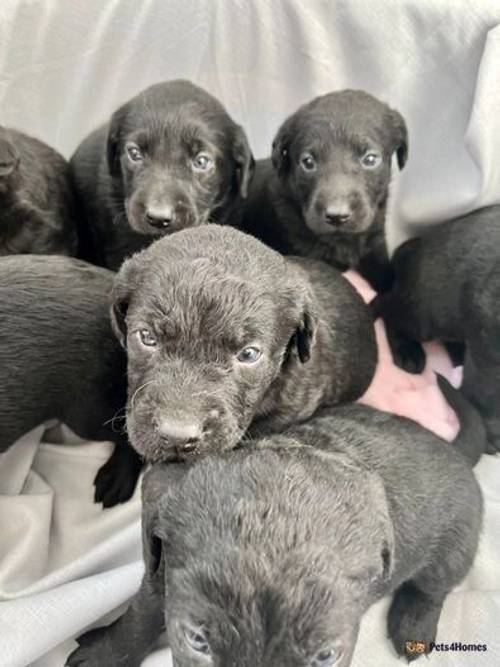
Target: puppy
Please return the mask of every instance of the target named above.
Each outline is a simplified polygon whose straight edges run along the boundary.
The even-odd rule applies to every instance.
[[[393,257],[393,265],[396,277],[394,286],[388,294],[377,298],[373,304],[374,314],[382,316],[391,334],[390,339],[396,361],[405,368],[419,371],[425,360],[423,350],[417,341],[426,341],[434,338],[466,345],[462,390],[481,412],[486,424],[492,451],[500,451],[500,310],[497,303],[500,283],[500,205],[477,211],[429,229],[422,237],[413,239],[400,246]]]
[[[254,162],[244,130],[233,122],[221,104],[204,90],[186,81],[172,81],[151,86],[126,103],[113,114],[109,123],[90,134],[77,149],[71,160],[74,179],[86,217],[85,258],[116,270],[125,257],[145,247],[160,236],[211,221],[223,223],[233,220],[242,199],[246,197],[253,170]]]
[[[208,225],[201,228],[184,230],[159,241],[125,262],[116,279],[112,297],[114,329],[127,351],[128,365],[127,429],[131,443],[146,460],[187,459],[232,448],[241,440],[250,425],[260,433],[308,418],[321,404],[334,404],[358,399],[372,382],[377,356],[372,315],[352,286],[332,268],[319,261],[283,257],[255,239],[231,227]]]
[[[388,633],[398,655],[405,655],[406,642],[416,639],[426,642],[426,650],[435,639],[439,617],[446,594],[464,578],[474,559],[481,524],[482,504],[479,487],[469,466],[477,461],[485,445],[484,428],[477,412],[456,392],[442,382],[443,390],[461,417],[462,429],[454,444],[447,443],[411,421],[359,405],[323,409],[308,422],[258,442],[254,446],[190,465],[155,465],[143,482],[143,539],[146,570],[143,581],[127,612],[110,626],[90,631],[78,639],[79,647],[66,662],[71,667],[138,667],[160,633],[166,629],[175,667],[232,667],[347,667],[351,661],[362,616],[373,603],[389,593],[394,593],[388,617]]]
[[[0,372],[0,452],[4,452],[24,434],[49,419],[57,418],[84,439],[113,441],[116,446],[111,458],[100,470],[95,481],[95,500],[108,507],[128,499],[134,490],[140,468],[139,457],[128,445],[124,429],[116,429],[115,419],[126,404],[126,359],[111,330],[108,299],[112,284],[112,274],[74,259],[51,256],[24,255],[1,258],[0,264]]]
[[[281,252],[322,259],[339,269],[357,268],[378,292],[390,286],[391,276],[385,241],[385,217],[391,171],[392,155],[396,154],[400,170],[406,163],[408,152],[408,135],[405,121],[399,113],[365,92],[346,90],[315,98],[288,118],[279,130],[273,143],[272,160],[259,161],[244,215],[243,228]]]
[[[0,255],[36,253],[72,255],[76,253],[77,237],[75,223],[75,210],[69,165],[61,155],[45,144],[16,130],[0,127]]]

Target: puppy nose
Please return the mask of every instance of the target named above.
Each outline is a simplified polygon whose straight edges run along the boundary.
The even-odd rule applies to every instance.
[[[146,211],[146,219],[148,223],[152,226],[156,228],[163,229],[167,229],[173,221],[174,214],[173,209],[170,205],[165,207],[161,208],[148,207]]]
[[[326,211],[325,216],[327,223],[335,227],[339,227],[343,225],[348,222],[351,217],[351,212],[346,208],[332,208],[328,207]]]
[[[158,432],[160,436],[164,440],[175,449],[180,452],[187,453],[194,450],[202,435],[202,429],[200,424],[196,421],[186,420],[164,419],[158,424]]]

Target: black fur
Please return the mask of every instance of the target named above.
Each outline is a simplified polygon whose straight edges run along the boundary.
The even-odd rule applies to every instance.
[[[76,214],[69,165],[59,153],[42,142],[16,130],[0,127],[0,255],[21,254],[51,254],[74,255],[77,247]]]
[[[403,168],[408,155],[408,139],[406,125],[401,115],[366,92],[346,90],[318,97],[302,107],[284,122],[273,143],[272,160],[259,161],[244,215],[244,228],[278,250],[286,253],[322,259],[339,269],[357,268],[379,292],[389,288],[392,276],[389,265],[385,240],[385,217],[393,153],[397,156],[399,168]],[[362,164],[363,157],[372,153],[377,156],[378,166],[365,169]],[[314,169],[306,170],[304,164],[305,155],[313,157]]]
[[[93,132],[80,144],[71,160],[75,184],[86,216],[85,258],[116,270],[126,257],[150,244],[155,238],[192,226],[213,222],[237,224],[240,201],[246,197],[253,172],[254,161],[243,129],[235,123],[216,99],[200,88],[186,81],[173,81],[154,85],[143,91],[116,111],[106,125]],[[201,153],[210,159],[210,166],[203,171],[195,166],[196,159]],[[134,161],[129,152],[133,146],[140,150],[141,159]]]
[[[115,450],[108,462],[100,470],[95,481],[95,500],[107,507],[128,499],[134,490],[140,468],[139,458],[128,444],[124,426],[124,411],[126,399],[126,358],[113,334],[109,319],[109,297],[113,277],[111,272],[88,265],[75,259],[52,256],[25,255],[0,258],[0,382],[0,452],[5,451],[23,435],[46,420],[57,418],[82,438],[94,440],[109,440],[115,443]]]
[[[143,541],[146,570],[141,587],[127,612],[110,626],[90,631],[78,639],[79,646],[66,661],[70,667],[138,667],[160,633],[165,629],[176,667],[347,667],[351,661],[362,616],[372,604],[387,594],[394,594],[388,617],[388,634],[398,655],[405,655],[406,640],[435,641],[440,612],[447,594],[464,578],[474,560],[481,524],[482,498],[471,468],[485,449],[485,431],[480,417],[463,397],[441,380],[441,387],[463,424],[456,442],[449,444],[414,422],[359,405],[325,409],[304,424],[257,442],[254,446],[188,466],[180,464],[158,465],[146,476],[143,489]]]
[[[235,447],[250,426],[253,433],[274,430],[307,418],[321,405],[357,400],[369,386],[375,370],[377,355],[373,323],[369,310],[355,290],[334,268],[316,260],[284,257],[248,235],[228,226],[206,225],[197,229],[188,229],[162,239],[125,262],[117,276],[113,293],[113,318],[117,334],[126,347],[128,358],[128,386],[127,427],[131,443],[148,460],[194,457]],[[238,361],[238,354],[249,347],[259,348],[261,355],[254,364]]]
[[[492,452],[500,450],[500,309],[498,299],[500,292],[500,205],[477,211],[429,229],[419,238],[412,239],[398,248],[393,258],[396,280],[391,292],[375,300],[373,307],[376,315],[381,315],[386,323],[396,362],[409,370],[420,371],[425,361],[424,354],[419,342],[437,339],[454,343],[465,343],[466,349],[462,390],[481,412],[487,427]]]

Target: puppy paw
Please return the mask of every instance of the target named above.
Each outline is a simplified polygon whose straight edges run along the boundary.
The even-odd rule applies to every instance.
[[[112,643],[109,638],[107,633],[108,627],[102,627],[90,631],[82,635],[76,640],[79,645],[68,657],[65,664],[68,667],[113,667],[121,665],[123,667],[125,663],[121,662],[119,657],[114,653]]]
[[[497,418],[489,418],[491,419],[486,418],[484,421],[486,429],[487,435],[487,440],[486,453],[491,454],[496,454],[500,452],[500,424]]]
[[[133,452],[129,454],[128,448],[123,450],[117,445],[113,454],[110,458],[99,470],[94,481],[95,490],[94,499],[95,503],[102,503],[104,508],[112,507],[117,504],[122,503],[130,499],[135,489],[141,466],[140,458]]]
[[[392,354],[395,365],[408,373],[417,374],[421,373],[424,369],[426,361],[425,353],[419,342],[409,341],[399,341],[398,344],[392,347]]]
[[[410,583],[406,583],[399,588],[394,597],[388,615],[388,632],[395,649],[399,656],[404,656],[410,662],[429,652],[431,642],[435,642],[438,622],[442,607],[442,600],[438,601],[424,593]],[[420,645],[420,648],[416,647],[416,643]]]

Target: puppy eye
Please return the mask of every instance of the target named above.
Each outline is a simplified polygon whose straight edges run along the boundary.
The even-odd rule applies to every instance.
[[[340,652],[334,649],[326,649],[318,652],[311,662],[311,667],[331,667],[339,660],[340,656]]]
[[[128,144],[126,147],[127,154],[129,158],[132,162],[138,162],[142,161],[144,157],[142,152],[140,148],[135,144]]]
[[[254,346],[249,346],[240,351],[237,356],[237,360],[241,363],[248,364],[252,364],[257,362],[260,358],[262,354],[261,350]]]
[[[381,156],[376,153],[372,152],[368,152],[362,157],[360,161],[362,166],[367,169],[373,169],[379,166],[382,160]]]
[[[311,171],[315,170],[316,166],[316,162],[312,154],[308,152],[302,154],[300,159],[300,163],[302,167],[305,171]]]
[[[153,347],[157,345],[157,339],[150,331],[146,329],[139,330],[139,335],[142,345],[149,347]]]
[[[209,643],[207,639],[203,633],[199,630],[194,630],[189,628],[185,628],[184,632],[186,640],[189,645],[195,652],[200,653],[204,655],[210,655],[210,648]]]
[[[193,159],[192,163],[195,170],[203,171],[207,171],[212,165],[213,161],[211,157],[205,153],[200,153]]]

